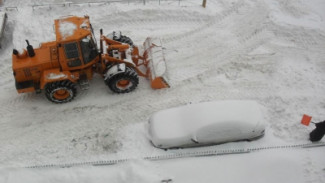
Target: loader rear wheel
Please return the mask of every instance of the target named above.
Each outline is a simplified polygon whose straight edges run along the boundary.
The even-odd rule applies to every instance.
[[[45,94],[48,100],[55,103],[63,103],[70,102],[76,96],[77,92],[76,85],[70,81],[66,80],[62,81],[59,81],[47,84],[45,88]]]
[[[137,87],[139,80],[138,76],[135,70],[131,68],[127,67],[126,68],[125,72],[119,73],[111,77],[106,80],[106,83],[111,90],[116,93],[127,93],[132,91]]]

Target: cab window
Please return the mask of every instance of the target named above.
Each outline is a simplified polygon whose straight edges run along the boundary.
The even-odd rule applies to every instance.
[[[81,61],[79,57],[79,54],[77,42],[73,42],[71,43],[67,43],[63,45],[64,47],[65,52],[66,56],[66,57],[68,60],[68,66],[71,67],[75,67],[80,66],[82,65]]]
[[[89,36],[82,39],[81,38],[80,45],[82,52],[84,64],[86,64],[90,62],[95,59],[95,58],[98,54],[98,52],[95,44],[93,40],[90,36]]]

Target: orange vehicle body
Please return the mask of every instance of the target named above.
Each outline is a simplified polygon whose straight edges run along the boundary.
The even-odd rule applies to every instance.
[[[100,43],[100,49],[97,48],[97,44],[93,32],[88,16],[82,17],[71,16],[55,20],[55,26],[56,40],[51,42],[42,43],[39,48],[34,49],[27,41],[27,49],[20,53],[16,50],[13,51],[12,60],[12,67],[18,93],[33,92],[40,92],[46,88],[47,84],[60,81],[68,81],[72,83],[77,83],[83,80],[88,80],[92,79],[94,72],[98,73],[104,77],[109,67],[119,64],[123,64],[127,67],[132,68],[139,75],[150,79],[152,88],[156,89],[170,87],[163,76],[153,76],[152,71],[152,67],[149,68],[150,60],[147,54],[157,45],[152,44],[144,48],[143,55],[140,55],[138,47],[129,45],[109,38],[103,35],[101,30]],[[120,56],[112,55],[113,52]],[[121,80],[121,85],[126,82]]]

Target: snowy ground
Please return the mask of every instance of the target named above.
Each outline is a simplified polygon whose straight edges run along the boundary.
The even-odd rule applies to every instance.
[[[55,0],[39,1],[6,0],[2,7],[17,7],[18,11],[14,9],[7,9],[8,19],[5,38],[2,42],[0,69],[0,130],[0,182],[52,182],[117,182],[158,182],[166,177],[178,182],[325,182],[325,167],[324,148],[264,151],[246,154],[149,162],[140,160],[142,157],[160,154],[218,149],[240,148],[308,143],[308,133],[314,128],[300,125],[300,119],[304,113],[311,115],[314,121],[325,120],[325,60],[325,2],[321,0],[209,0],[206,10],[200,7],[201,1],[168,1],[161,0],[161,6],[155,1],[147,2],[145,6],[140,2],[112,3],[108,5],[83,5],[43,7],[31,8],[32,4],[51,3]],[[120,30],[133,39],[136,44],[141,44],[147,36],[160,37],[165,48],[169,79],[171,89],[151,90],[147,79],[141,79],[138,88],[132,93],[121,95],[111,93],[100,77],[96,76],[91,82],[91,88],[86,91],[80,91],[78,96],[73,102],[62,105],[55,105],[46,100],[43,94],[16,94],[11,67],[11,52],[14,47],[20,49],[25,46],[25,38],[35,47],[41,42],[54,40],[53,20],[61,16],[72,15],[82,16],[88,14],[95,31],[103,27],[105,35],[113,30]],[[233,143],[210,147],[165,151],[154,148],[148,141],[146,127],[147,120],[153,112],[170,107],[199,102],[225,99],[248,100],[255,100],[265,107],[264,113],[267,124],[267,132],[265,138],[252,142]],[[23,169],[18,167],[46,164],[106,160],[132,157],[136,160],[110,167],[80,167],[65,169]],[[55,3],[66,2],[62,0]]]
[[[104,182],[121,183],[136,182],[149,183],[158,183],[162,180],[172,179],[174,183],[183,182],[230,182],[261,182],[265,183],[284,182],[288,183],[305,182],[322,182],[324,172],[319,168],[323,167],[325,161],[320,162],[314,161],[309,157],[317,156],[321,157],[324,153],[324,148],[304,151],[277,151],[259,152],[251,154],[235,155],[231,155],[219,157],[210,157],[157,161],[151,162],[140,160],[136,160],[112,166],[88,167],[78,167],[59,169],[22,169],[17,168],[5,169],[0,172],[0,181],[7,182],[33,182],[37,183],[48,182],[48,183],[63,182],[72,183],[87,182],[106,183]],[[308,172],[301,167],[312,166],[314,170]],[[273,158],[265,158],[270,156]]]

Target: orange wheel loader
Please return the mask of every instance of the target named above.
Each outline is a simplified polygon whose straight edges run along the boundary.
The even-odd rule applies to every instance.
[[[146,77],[150,80],[152,88],[157,89],[169,87],[166,75],[166,65],[160,40],[154,40],[148,37],[142,46],[138,47],[134,45],[131,39],[116,31],[104,37],[102,29],[100,32],[100,37],[99,50],[88,16],[80,17],[70,16],[55,20],[55,26],[56,40],[51,42],[42,43],[39,48],[35,48],[26,40],[27,46],[21,54],[14,48],[12,58],[12,68],[18,93],[33,92],[40,93],[43,91],[48,99],[55,103],[65,103],[70,101],[77,95],[77,85],[82,89],[89,89],[89,80],[92,79],[94,73],[100,74],[109,88],[116,93],[127,93],[133,91],[137,86],[139,81],[138,76]]]

